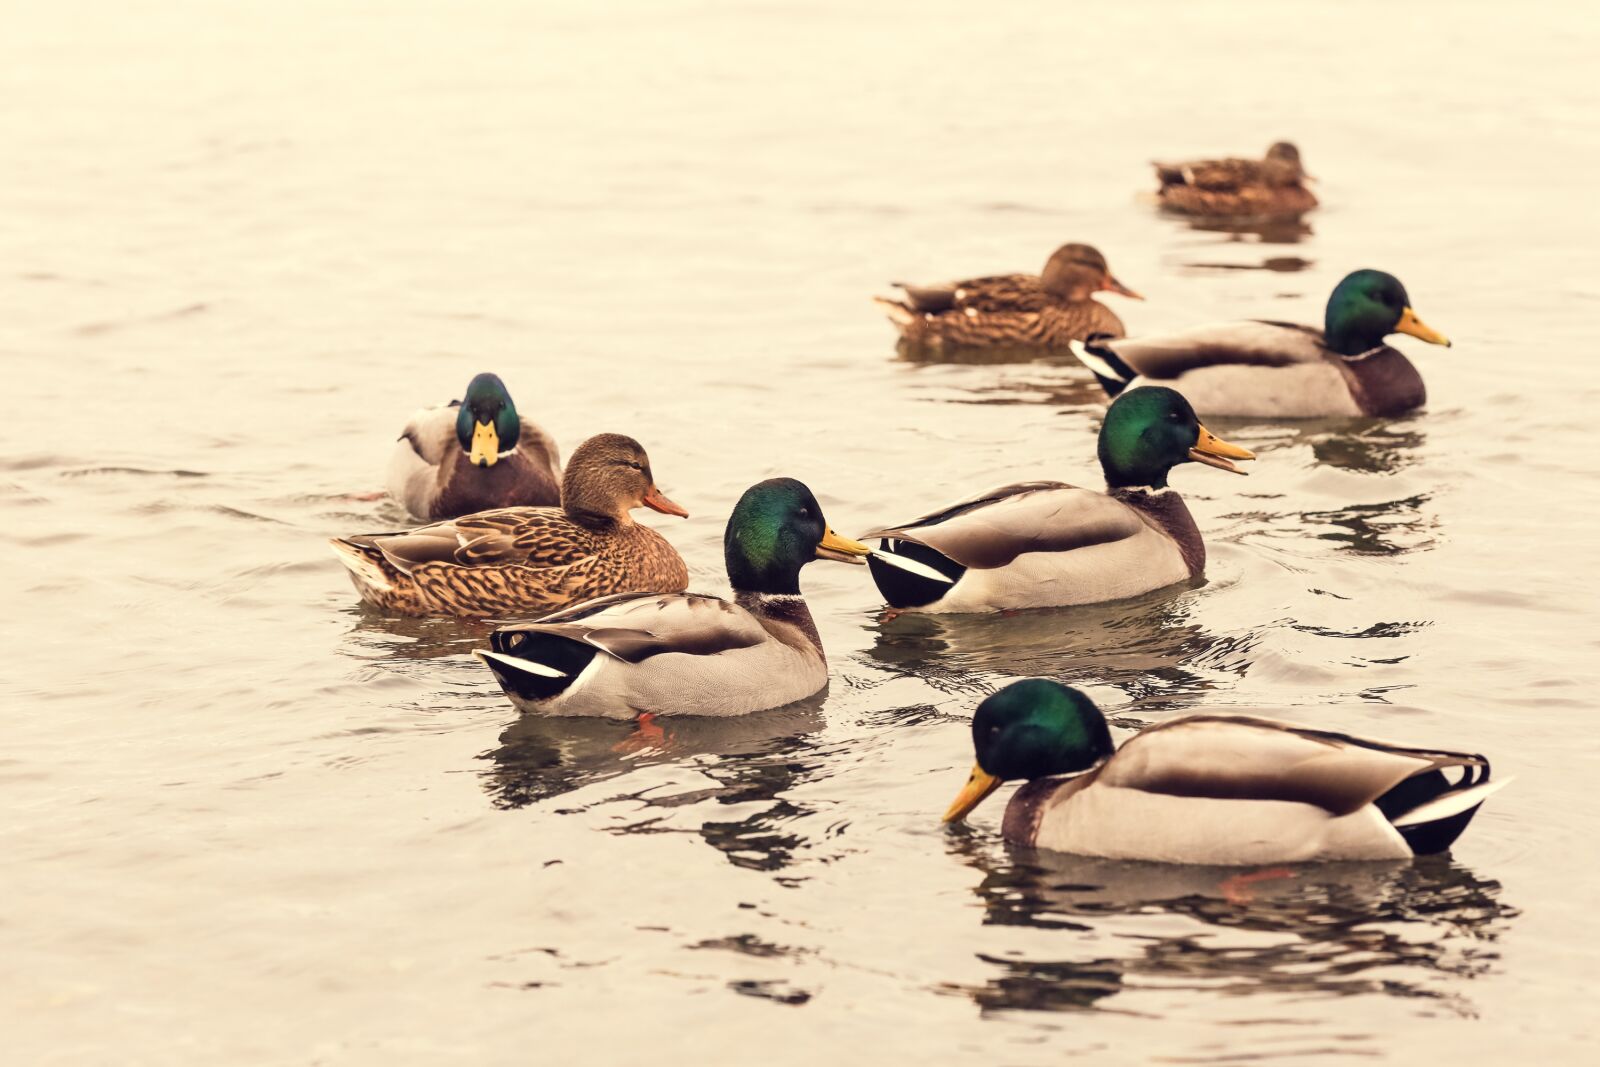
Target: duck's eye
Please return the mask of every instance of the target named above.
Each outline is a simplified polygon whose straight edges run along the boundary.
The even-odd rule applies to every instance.
[[[797,510],[797,516],[802,519],[808,519],[812,516],[809,507],[803,506]]]

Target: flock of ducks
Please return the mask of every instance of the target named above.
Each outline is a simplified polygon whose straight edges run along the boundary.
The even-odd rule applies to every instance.
[[[890,611],[989,613],[1120,600],[1201,577],[1207,557],[1202,533],[1168,477],[1186,462],[1235,473],[1253,454],[1208,432],[1200,415],[1276,418],[1402,414],[1424,404],[1421,374],[1386,338],[1398,332],[1442,346],[1450,342],[1419,319],[1400,280],[1376,269],[1351,272],[1329,295],[1322,327],[1260,320],[1209,325],[1167,335],[1127,338],[1121,319],[1093,296],[1104,291],[1139,300],[1091,245],[1061,246],[1038,275],[1008,274],[935,285],[898,284],[902,299],[878,298],[908,348],[947,354],[961,349],[1071,352],[1103,386],[1109,402],[1096,444],[1105,491],[1051,481],[1021,482],[980,493],[907,522],[883,524],[854,541],[833,531],[811,489],[790,477],[751,485],[729,514],[722,548],[732,600],[688,590],[688,568],[669,540],[631,518],[638,508],[687,517],[655,484],[650,457],[634,438],[608,432],[582,442],[564,466],[552,438],[519,412],[498,376],[478,374],[460,401],[416,413],[400,435],[389,469],[388,492],[424,525],[409,530],[334,538],[331,543],[364,601],[396,614],[530,619],[494,629],[479,657],[522,712],[627,719],[665,715],[737,716],[816,695],[829,681],[825,650],[800,588],[800,571],[817,559],[865,566]],[[1446,850],[1492,791],[1487,759],[1472,753],[1423,750],[1255,718],[1196,714],[1151,726],[1116,750],[1103,715],[1083,693],[1043,678],[1011,684],[980,703],[972,720],[976,766],[944,819],[960,820],[1004,781],[1023,780],[1006,810],[1001,832],[1015,843],[1112,858],[1235,865],[1338,859],[1393,859]],[[1156,163],[1162,205],[1180,213],[1233,219],[1296,216],[1316,205],[1295,146],[1279,142],[1262,159]]]

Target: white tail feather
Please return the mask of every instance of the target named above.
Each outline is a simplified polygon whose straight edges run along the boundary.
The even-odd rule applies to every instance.
[[[354,547],[339,540],[330,540],[329,545],[335,556],[343,565],[365,584],[378,589],[392,589],[391,584],[380,567],[364,554]]]
[[[1085,343],[1081,341],[1074,340],[1069,343],[1070,350],[1080,362],[1098,376],[1116,381],[1122,381],[1127,380],[1101,358],[1090,351]]]
[[[552,679],[559,679],[569,677],[566,673],[528,659],[509,656],[489,650],[479,649],[472,653],[487,663],[497,663],[509,669]]]
[[[953,579],[934,568],[918,561],[899,555],[873,550],[871,557],[881,562],[898,568],[923,578],[954,585]]]
[[[1393,825],[1398,828],[1423,824],[1444,819],[1475,807],[1490,795],[1515,780],[1509,777],[1483,783],[1460,791],[1448,793],[1425,803],[1395,819]]]

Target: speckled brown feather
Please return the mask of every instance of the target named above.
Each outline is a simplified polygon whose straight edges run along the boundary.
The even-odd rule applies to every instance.
[[[632,523],[583,524],[554,508],[512,508],[479,514],[406,533],[345,538],[334,542],[342,553],[357,553],[382,576],[385,585],[352,568],[352,580],[363,598],[381,608],[403,614],[484,617],[549,612],[581,600],[633,591],[677,592],[687,588],[687,568],[676,550],[654,530]]]
[[[1030,350],[1065,349],[1072,340],[1085,340],[1095,333],[1121,337],[1126,335],[1123,323],[1111,309],[1093,300],[1067,302],[1045,301],[1041,293],[1038,310],[983,310],[977,305],[959,306],[943,312],[916,312],[907,304],[878,297],[901,331],[901,350],[912,358],[921,353],[943,353],[953,349],[996,348]]]
[[[1264,218],[1298,216],[1315,208],[1319,202],[1304,185],[1305,175],[1297,150],[1285,142],[1273,146],[1264,158],[1255,160],[1235,158],[1154,164],[1160,184],[1158,196],[1164,208],[1183,214],[1222,218]]]

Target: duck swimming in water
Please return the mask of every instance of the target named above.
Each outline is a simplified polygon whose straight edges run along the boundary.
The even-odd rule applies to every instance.
[[[1297,217],[1317,207],[1317,199],[1304,185],[1309,180],[1296,145],[1277,141],[1260,160],[1233,158],[1172,163],[1154,162],[1160,186],[1157,194],[1163,207],[1179,214],[1218,219],[1264,219]]]
[[[566,468],[560,508],[501,508],[400,532],[334,538],[330,543],[363,599],[382,609],[409,615],[497,616],[548,612],[593,597],[628,591],[675,591],[687,587],[687,568],[678,553],[659,533],[635,523],[628,513],[639,506],[685,518],[688,512],[664,496],[655,485],[648,456],[636,440],[619,434],[600,434],[580,444]]]
[[[745,491],[727,522],[723,553],[734,600],[696,593],[639,592],[598,599],[530,623],[501,628],[491,635],[491,648],[475,653],[491,668],[504,691],[521,710],[540,714],[632,718],[642,714],[733,716],[789,704],[815,694],[828,683],[827,663],[821,640],[798,583],[801,570],[815,559],[861,564],[872,550],[832,532],[811,489],[793,478],[773,478]]]
[[[519,414],[502,380],[490,372],[474,376],[461,400],[439,407],[425,408],[414,414],[400,435],[389,465],[387,483],[390,496],[402,504],[411,515],[422,520],[439,520],[496,508],[523,506],[555,506],[560,500],[561,466],[557,445],[537,424]]]
[[[875,301],[886,310],[900,332],[902,350],[911,355],[925,353],[935,356],[948,350],[997,349],[1026,355],[1063,349],[1069,342],[1098,334],[1122,337],[1124,324],[1112,310],[1091,297],[1102,291],[1143,299],[1112,276],[1103,254],[1088,244],[1066,244],[1050,256],[1041,275],[1012,274],[981,277],[959,282],[930,285],[898,284],[906,296],[901,300],[878,296]]]
[[[1511,780],[1490,781],[1490,762],[1480,754],[1408,747],[1258,718],[1197,713],[1149,726],[1118,749],[1114,747],[1104,715],[1083,692],[1039,677],[1010,684],[981,702],[971,724],[976,761],[968,780],[943,817],[946,823],[961,820],[1006,780],[1025,780],[1007,805],[1001,833],[1014,844],[1115,859],[1237,866],[1307,861],[1396,860],[1446,851],[1467,826],[1484,800]]]
[[[928,612],[982,612],[1091,603],[1127,598],[1200,576],[1207,556],[1200,532],[1181,497],[1166,484],[1172,467],[1192,461],[1242,474],[1232,461],[1254,459],[1249,451],[1221,440],[1204,428],[1183,396],[1168,387],[1129,389],[1109,407],[1098,437],[1098,454],[1107,485],[1106,493],[1052,481],[1021,482],[983,493],[907,523],[873,530],[861,539],[883,538],[883,549],[869,561],[874,579],[892,609]],[[917,574],[890,562],[913,561],[925,569]]]
[[[1072,345],[1072,352],[1094,373],[1110,397],[1132,387],[1159,384],[1178,389],[1201,415],[1273,418],[1398,415],[1420,408],[1427,398],[1422,378],[1411,362],[1384,339],[1399,332],[1448,348],[1451,341],[1420,321],[1404,286],[1390,273],[1368,269],[1350,273],[1335,287],[1327,302],[1323,329],[1265,319],[1214,324],[1177,332],[1129,338],[1096,338]]]

